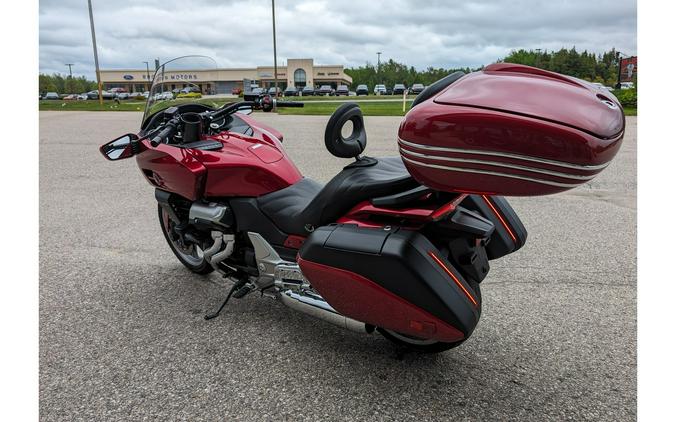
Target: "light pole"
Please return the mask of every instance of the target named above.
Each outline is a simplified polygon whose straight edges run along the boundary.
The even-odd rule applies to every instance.
[[[72,93],[72,66],[75,64],[69,63],[64,64],[69,67],[69,86],[69,93]]]
[[[534,50],[538,53],[536,54],[536,58],[535,62],[536,64],[535,66],[539,68],[540,66],[540,60],[541,48],[538,48]]]
[[[621,68],[622,60],[621,55],[628,57],[626,54],[621,52],[617,50],[616,53],[616,57],[618,61],[617,84],[616,82],[615,89],[621,89]]]
[[[146,81],[148,85],[149,86],[151,82],[150,81],[149,66],[149,62],[147,61],[142,62],[146,64],[146,74],[147,78]]]
[[[380,77],[380,57],[382,53],[383,52],[378,52],[376,53],[378,57],[377,64],[377,75],[379,79]],[[380,82],[382,82],[381,79]]]
[[[275,12],[275,0],[272,0],[272,12],[273,34],[273,41],[274,63],[274,79],[275,93],[275,97],[278,97],[278,87],[277,74],[278,76],[277,69],[277,62],[276,39],[276,35]]]
[[[100,72],[97,51],[97,46],[96,42],[93,16],[92,5],[91,0],[88,0],[88,6],[92,39],[94,54],[96,73],[98,89],[98,94],[99,104],[101,105],[103,104],[102,91],[102,86],[100,76]]]

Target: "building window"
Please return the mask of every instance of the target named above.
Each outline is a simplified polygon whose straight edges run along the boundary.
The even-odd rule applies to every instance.
[[[306,74],[305,70],[301,69],[296,69],[294,73],[294,83],[295,87],[304,87],[306,84]]]

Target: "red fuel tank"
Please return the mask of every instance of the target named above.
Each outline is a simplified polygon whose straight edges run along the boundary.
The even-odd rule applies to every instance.
[[[570,189],[590,180],[607,166],[618,151],[624,134],[625,120],[621,105],[610,92],[575,78],[527,66],[504,63],[498,63],[462,77],[432,98],[417,105],[407,113],[400,126],[398,141],[400,153],[411,175],[424,185],[443,191],[519,196],[546,195]]]

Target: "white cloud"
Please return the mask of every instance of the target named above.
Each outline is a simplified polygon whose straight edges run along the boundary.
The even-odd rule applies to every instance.
[[[579,50],[600,52],[615,48],[629,54],[637,54],[636,33],[636,0],[573,0],[562,2],[531,0],[454,2],[437,0],[416,1],[410,0],[372,1],[332,0],[280,1],[276,1],[278,57],[281,63],[288,58],[313,57],[317,63],[355,65],[376,62],[376,51],[382,51],[384,60],[391,58],[419,68],[430,66],[455,67],[487,64],[505,56],[511,49],[526,48],[556,49],[575,46]],[[162,61],[185,54],[202,54],[212,56],[223,68],[272,64],[271,0],[192,1],[184,0],[105,1],[93,0],[100,63],[102,68],[140,68],[158,56]],[[82,0],[41,0],[40,5],[40,70],[47,73],[68,71],[63,63],[75,63],[74,72],[93,77],[93,55],[86,2]]]

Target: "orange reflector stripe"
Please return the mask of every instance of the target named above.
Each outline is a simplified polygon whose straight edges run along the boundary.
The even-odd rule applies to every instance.
[[[486,195],[482,195],[482,196],[486,202],[490,207],[505,228],[512,239],[516,244],[518,243],[514,234],[511,229],[505,221],[503,217],[501,215],[493,205]]]
[[[467,297],[473,304],[474,306],[478,306],[477,302],[469,292],[458,279],[450,270],[444,263],[441,259],[440,259],[431,251],[427,252],[437,264],[450,276],[455,283],[464,293]]]

